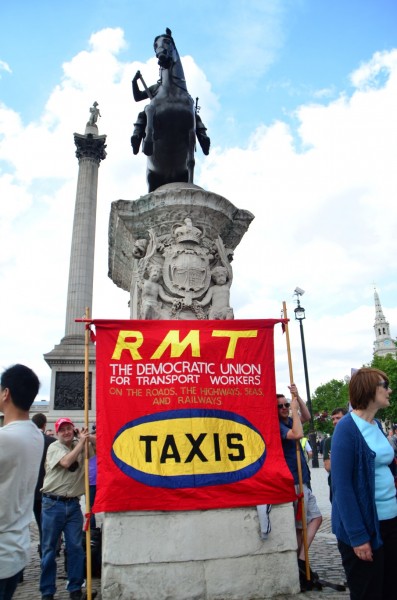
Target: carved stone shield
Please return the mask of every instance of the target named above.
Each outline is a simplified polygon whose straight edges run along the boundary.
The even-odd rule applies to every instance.
[[[163,278],[166,285],[171,291],[179,296],[183,296],[187,295],[193,299],[202,295],[209,287],[211,276],[209,265],[209,254],[207,250],[198,246],[179,244],[175,244],[165,254],[165,260],[163,270]]]

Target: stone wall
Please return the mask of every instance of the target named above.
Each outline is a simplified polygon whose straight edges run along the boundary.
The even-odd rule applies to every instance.
[[[201,511],[107,513],[104,522],[104,544],[102,586],[102,599],[108,600],[252,600],[299,593],[299,583],[296,556],[296,540],[292,504],[273,506],[270,516],[272,529],[266,541],[261,539],[259,522],[256,508],[248,508]]]

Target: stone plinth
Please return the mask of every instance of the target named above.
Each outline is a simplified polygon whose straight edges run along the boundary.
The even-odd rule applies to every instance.
[[[85,335],[76,336],[70,336],[63,338],[59,344],[55,346],[53,350],[43,356],[52,371],[49,410],[47,417],[49,428],[60,416],[68,416],[77,425],[81,426],[84,422],[84,385],[85,363]],[[89,351],[89,423],[95,422],[96,416],[95,387],[96,378],[95,361],[95,346],[90,342]],[[81,329],[85,328],[83,324],[79,323]]]
[[[133,250],[136,240],[147,237],[148,230],[153,229],[159,237],[169,234],[172,227],[176,222],[182,222],[186,217],[190,217],[195,226],[202,228],[206,237],[212,239],[219,235],[227,248],[235,249],[248,229],[254,215],[246,210],[237,209],[230,201],[220,195],[206,191],[196,185],[187,183],[174,183],[165,185],[135,201],[118,200],[112,203],[109,225],[109,275],[116,285],[125,290],[130,290],[133,267]]]
[[[262,540],[256,508],[248,508],[167,513],[143,512],[106,514],[104,522],[104,542],[102,584],[102,600],[250,600],[268,598],[283,594],[288,596],[300,592],[296,556],[296,540],[292,504],[273,506],[271,514],[272,531],[266,540]]]
[[[212,284],[211,275],[218,266],[227,273],[227,285],[230,289],[232,281],[232,269],[230,265],[234,252],[254,217],[249,211],[238,209],[224,197],[188,183],[175,183],[165,185],[135,201],[120,200],[112,203],[109,227],[109,275],[114,283],[131,294],[131,318],[155,319],[230,318],[224,315],[233,311],[228,305],[202,309],[200,304]],[[154,266],[158,271],[157,279],[164,302],[157,304],[153,298],[151,310],[145,310],[145,283],[150,277],[150,270]],[[220,316],[211,316],[218,307]],[[175,303],[179,303],[179,310],[175,310]]]

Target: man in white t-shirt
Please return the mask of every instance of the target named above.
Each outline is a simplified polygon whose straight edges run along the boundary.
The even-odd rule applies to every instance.
[[[17,364],[3,371],[0,381],[0,410],[4,415],[4,425],[0,430],[0,596],[1,600],[10,600],[17,586],[21,573],[27,564],[30,552],[30,540],[29,525],[32,519],[34,493],[44,446],[43,436],[36,426],[29,418],[29,410],[38,392],[40,384],[36,374],[25,365]]]

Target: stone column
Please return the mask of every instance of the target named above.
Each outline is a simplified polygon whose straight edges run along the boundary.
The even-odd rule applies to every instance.
[[[96,125],[87,125],[85,135],[74,133],[74,139],[77,150],[76,155],[79,161],[79,168],[71,249],[65,331],[65,341],[71,337],[84,338],[81,325],[74,320],[83,316],[87,307],[92,307],[95,243],[96,210],[97,202],[98,172],[100,161],[106,157],[105,146],[106,135],[99,136],[92,132],[97,129]]]
[[[85,337],[83,324],[74,321],[84,316],[86,307],[92,308],[95,241],[98,171],[101,160],[106,159],[106,135],[99,135],[96,123],[87,122],[84,135],[75,133],[74,138],[79,166],[71,249],[65,329],[65,335],[53,350],[43,356],[52,370],[49,413],[48,418],[49,423],[53,423],[59,416],[66,414],[78,424],[82,424],[84,419],[84,351]],[[89,353],[89,372],[90,382],[89,388],[90,417],[95,420],[95,348],[92,344]]]

